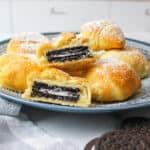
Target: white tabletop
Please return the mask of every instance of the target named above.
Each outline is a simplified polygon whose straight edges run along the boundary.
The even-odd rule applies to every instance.
[[[84,146],[91,138],[99,136],[105,132],[113,129],[118,128],[120,122],[124,117],[133,115],[134,116],[150,116],[150,113],[149,108],[129,111],[125,111],[120,113],[106,114],[99,114],[95,115],[95,114],[91,115],[85,114],[87,115],[81,114],[71,114],[65,113],[51,112],[25,107],[23,111],[28,114],[29,118],[35,122],[38,126],[44,130],[49,134],[66,139],[71,141],[80,147],[82,150]],[[150,33],[128,33],[127,32],[126,37],[132,38],[144,41],[150,42]],[[4,35],[0,35],[0,39],[4,39],[10,36],[10,34],[2,34]]]

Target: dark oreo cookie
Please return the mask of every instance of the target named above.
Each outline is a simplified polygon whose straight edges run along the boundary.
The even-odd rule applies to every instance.
[[[50,51],[47,52],[46,55],[49,62],[63,62],[68,61],[79,60],[83,58],[89,58],[93,57],[89,50],[87,46],[77,46],[75,47],[63,48],[61,49]]]
[[[67,87],[55,85],[48,85],[48,84],[35,81],[32,87],[32,91],[31,96],[34,97],[38,96],[39,97],[44,97],[49,98],[62,100],[69,101],[78,101],[78,100],[80,96],[80,89],[78,88],[71,87]],[[62,95],[61,93],[62,91]]]
[[[121,129],[110,132],[107,133],[100,137],[93,140],[87,144],[84,150],[150,150],[150,120],[146,118],[140,117],[132,117],[134,118],[129,118],[124,120],[121,125]]]
[[[121,129],[125,129],[140,128],[150,128],[150,119],[142,117],[131,117],[133,118],[128,118],[123,121],[122,121],[121,125]]]
[[[150,150],[150,141],[149,136],[150,138],[150,132],[143,128],[143,129],[140,130],[136,128],[134,129],[118,130],[110,132],[109,132],[105,134],[99,138],[97,138],[93,140],[87,144],[84,150]]]
[[[89,142],[87,143],[84,149],[85,150],[94,150],[95,149],[95,145],[97,141],[99,138],[94,138],[96,139],[93,139]]]
[[[148,135],[138,134],[136,134],[137,133],[128,131],[118,130],[119,131],[115,131],[107,133],[100,138],[97,142],[95,146],[95,150],[150,150],[149,144],[148,143],[145,137],[145,136],[149,136]],[[133,133],[134,133],[135,133],[134,135]]]

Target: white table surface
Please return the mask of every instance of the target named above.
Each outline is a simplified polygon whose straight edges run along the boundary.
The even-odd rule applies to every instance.
[[[51,112],[25,107],[23,111],[28,114],[29,118],[37,125],[49,134],[66,139],[71,141],[80,147],[80,149],[83,149],[84,145],[91,139],[94,137],[99,136],[107,131],[117,128],[118,128],[120,122],[124,117],[131,116],[145,116],[150,117],[150,108],[138,109],[139,110],[126,111],[118,113],[103,114],[91,115],[85,114],[87,115],[75,114],[69,114],[65,113]],[[144,41],[150,42],[150,33],[128,33],[127,32],[126,37],[132,38]],[[0,34],[0,40],[3,39],[7,38],[12,34]]]

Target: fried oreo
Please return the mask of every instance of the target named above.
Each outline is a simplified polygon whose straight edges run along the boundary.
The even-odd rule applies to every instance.
[[[83,78],[68,76],[70,75],[60,70],[53,68],[48,68],[38,72],[33,72],[30,74],[29,75],[27,80],[28,84],[26,91],[23,93],[22,97],[28,100],[35,101],[51,103],[63,105],[75,106],[86,107],[90,105],[91,101],[91,96],[90,87],[87,81]]]
[[[37,57],[41,65],[46,66],[60,68],[58,69],[74,70],[72,71],[78,70],[89,67],[95,63],[96,59],[92,54],[87,46],[77,46],[71,47],[57,48],[59,49],[46,46],[43,46],[39,48],[37,53]]]

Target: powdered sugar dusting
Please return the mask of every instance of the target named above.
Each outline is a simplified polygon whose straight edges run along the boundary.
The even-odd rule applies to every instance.
[[[111,58],[100,58],[96,63],[97,65],[101,64],[99,65],[105,65],[103,66],[110,65],[108,66],[112,65],[110,66],[119,65],[125,64],[123,62],[118,60],[119,59]]]
[[[61,41],[65,38],[62,36],[58,36],[51,39],[51,40],[54,46],[58,46],[56,45],[60,42],[58,41]]]
[[[17,34],[13,37],[13,41],[14,40],[20,41],[20,49],[22,49],[24,53],[29,53],[27,52],[31,53],[35,53],[35,52],[40,45],[45,43],[49,43],[49,39],[43,35],[39,34],[41,33],[29,32],[23,33],[25,32]]]
[[[22,33],[16,34],[13,39],[14,39],[24,42],[30,42],[43,43],[44,42],[45,43],[49,42],[48,38],[47,38],[44,36],[38,33],[34,32],[24,32]]]
[[[106,26],[112,24],[112,22],[104,20],[99,20],[101,21],[94,21],[86,23],[81,27],[81,31],[84,30],[84,29],[92,32],[94,28],[95,29],[99,29],[100,31]]]
[[[111,40],[116,39],[120,41],[123,41],[124,39],[124,35],[120,28],[119,29],[118,25],[114,24],[111,24],[109,25],[104,28],[103,29],[100,34],[100,36],[110,37],[108,38]]]
[[[101,58],[97,63],[97,65],[99,65],[103,67],[103,70],[105,70],[104,72],[107,72],[107,69],[110,69],[111,67],[111,72],[117,75],[119,73],[117,72],[122,72],[122,74],[126,75],[124,76],[124,80],[126,78],[131,78],[127,75],[131,70],[132,74],[133,75],[134,75],[134,71],[129,64],[126,63],[118,60],[119,59],[111,58]],[[99,71],[98,73],[100,73]]]
[[[123,44],[125,40],[124,34],[120,27],[116,24],[109,21],[101,20],[103,21],[95,21],[84,24],[81,28],[81,37],[86,38],[92,39],[93,37],[93,35],[99,36],[99,40],[102,39],[112,41],[119,44],[121,43]],[[98,42],[101,43],[101,41]]]
[[[40,45],[42,43],[35,43],[26,42],[22,43],[20,47],[21,49],[25,49],[33,51],[37,49]]]
[[[76,107],[72,109],[72,107],[67,107],[65,110],[68,112],[72,111],[77,112],[91,113],[95,111],[96,112],[100,112],[98,113],[105,112],[110,112],[115,110],[121,110],[141,107],[145,106],[149,106],[150,104],[150,91],[149,93],[150,85],[150,78],[149,76],[143,80],[142,81],[142,88],[133,96],[126,101],[114,103],[105,104],[107,103],[95,103],[93,100],[92,105],[91,105],[87,108],[83,108],[79,110],[79,108],[76,109]],[[127,40],[127,45],[136,47],[135,46],[140,48],[142,53],[146,54],[146,55],[150,61],[150,55],[149,46],[144,44],[133,41]],[[1,92],[6,95],[8,95],[15,98],[21,98],[21,94],[16,93],[15,91],[11,91],[7,89],[0,88],[0,92]],[[1,54],[2,53],[4,53],[6,49],[6,43],[4,43],[0,45]],[[49,107],[52,107],[54,109],[56,109],[57,106],[54,105],[44,104],[46,109],[50,110],[51,108]],[[23,101],[25,100],[21,99],[19,99]],[[62,105],[61,107],[63,107]]]

